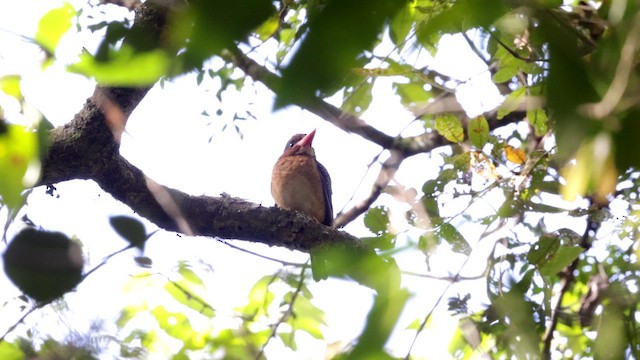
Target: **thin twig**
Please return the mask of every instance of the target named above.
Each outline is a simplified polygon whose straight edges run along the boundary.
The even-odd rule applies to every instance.
[[[6,336],[15,330],[16,327],[25,320],[27,316],[34,312],[36,310],[47,304],[35,304],[35,305],[15,322],[0,338],[0,343],[4,341],[5,341]]]
[[[273,325],[273,329],[269,337],[266,341],[257,355],[255,359],[258,360],[264,358],[264,352],[267,345],[269,344],[270,340],[276,336],[278,327],[288,319],[293,313],[293,306],[298,296],[301,291],[304,284],[305,277],[304,275],[306,270],[309,266],[304,266],[301,270],[299,280],[295,291],[292,296],[287,309],[282,315],[277,323]]]
[[[254,252],[232,244],[226,240],[221,238],[214,238],[223,244],[228,246],[236,250],[256,256],[261,258],[267,260],[279,263],[285,266],[303,267],[306,265],[303,263],[299,263],[291,262],[271,257]]]

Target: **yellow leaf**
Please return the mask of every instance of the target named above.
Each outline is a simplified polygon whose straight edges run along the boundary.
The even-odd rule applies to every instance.
[[[524,150],[522,149],[517,149],[509,145],[505,145],[505,152],[507,160],[511,162],[519,165],[523,164],[526,160],[526,154]]]

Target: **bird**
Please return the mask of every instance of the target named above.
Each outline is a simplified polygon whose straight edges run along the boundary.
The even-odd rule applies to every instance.
[[[272,172],[271,191],[277,207],[304,212],[326,226],[333,226],[333,208],[331,198],[332,194],[331,181],[329,174],[325,167],[316,160],[315,153],[312,144],[316,131],[315,129],[308,134],[297,134],[292,136],[286,145],[284,151],[275,164]]]

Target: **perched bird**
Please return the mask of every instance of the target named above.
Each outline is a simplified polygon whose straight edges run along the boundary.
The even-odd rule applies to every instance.
[[[332,194],[330,177],[325,167],[316,160],[315,152],[311,145],[315,134],[315,130],[307,134],[296,134],[288,142],[282,154],[274,166],[272,174],[271,191],[277,206],[283,208],[301,211],[311,216],[324,225],[331,226],[333,222],[333,211],[331,198]]]

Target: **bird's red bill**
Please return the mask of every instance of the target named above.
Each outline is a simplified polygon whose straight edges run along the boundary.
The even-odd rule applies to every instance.
[[[313,139],[315,135],[316,129],[315,129],[303,137],[297,144],[297,145],[306,146],[311,146],[312,144]]]

